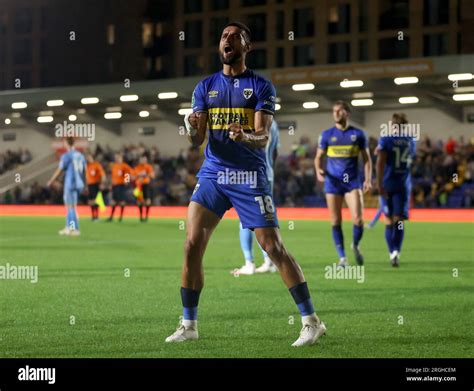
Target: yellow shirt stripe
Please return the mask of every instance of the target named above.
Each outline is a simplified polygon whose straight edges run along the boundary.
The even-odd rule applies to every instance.
[[[357,157],[360,151],[358,145],[338,145],[336,146],[328,146],[327,152],[327,156],[329,157],[340,158]]]

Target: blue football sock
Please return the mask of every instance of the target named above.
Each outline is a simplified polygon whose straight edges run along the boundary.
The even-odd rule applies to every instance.
[[[391,253],[394,251],[392,238],[392,234],[393,226],[391,225],[385,225],[385,238],[389,252]]]
[[[395,250],[399,252],[401,251],[402,244],[404,237],[405,226],[404,228],[405,222],[402,220],[396,222],[393,226],[393,237],[392,235],[393,240],[393,244],[394,250]]]
[[[71,208],[72,219],[74,223],[74,228],[77,230],[79,230],[79,224],[77,214],[77,210],[76,212],[75,208]]]
[[[337,252],[340,258],[341,258],[345,257],[344,242],[343,237],[343,233],[341,225],[334,225],[336,226],[332,226],[332,232],[333,238]]]
[[[183,307],[183,320],[197,320],[198,304],[199,300],[200,292],[189,288],[185,288],[181,287],[181,295]]]
[[[364,229],[363,225],[353,225],[353,242],[354,246],[358,246],[359,243],[363,235]]]
[[[253,232],[249,229],[243,228],[241,224],[240,225],[240,234],[239,232],[240,239],[240,243],[242,251],[244,255],[245,261],[252,262],[253,262]]]
[[[73,227],[73,221],[72,212],[71,208],[67,208],[66,226],[68,229],[72,229]]]
[[[290,292],[302,316],[306,316],[314,314],[314,309],[306,281],[297,285],[289,289]]]

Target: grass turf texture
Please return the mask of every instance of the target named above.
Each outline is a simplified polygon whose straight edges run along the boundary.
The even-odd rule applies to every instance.
[[[300,328],[300,317],[288,291],[277,274],[233,277],[228,271],[242,264],[237,221],[223,221],[216,230],[205,255],[206,286],[201,296],[199,315],[200,340],[181,344],[165,344],[163,339],[174,331],[182,311],[179,293],[184,233],[178,220],[151,220],[147,225],[128,218],[122,224],[81,221],[82,237],[58,237],[57,232],[64,223],[61,218],[0,217],[0,265],[39,265],[39,281],[35,285],[28,281],[0,280],[0,357],[377,357],[473,357],[474,331],[472,327],[474,300],[473,224],[408,223],[400,269],[394,269],[389,265],[382,224],[364,234],[362,246],[366,260],[365,281],[325,279],[325,267],[337,259],[333,246],[328,222],[296,221],[291,231],[288,222],[281,221],[283,239],[304,270],[317,311],[328,327],[328,333],[315,346],[296,349],[289,345],[297,338]],[[349,248],[352,226],[348,221],[344,226],[346,249],[353,265],[354,261]],[[256,264],[261,264],[261,255],[255,245]],[[459,277],[453,277],[453,268],[459,269]],[[126,267],[130,269],[130,277],[124,277]],[[75,325],[70,324],[71,316],[75,316]]]

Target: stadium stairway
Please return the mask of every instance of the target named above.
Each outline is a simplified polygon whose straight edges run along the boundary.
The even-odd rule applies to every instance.
[[[32,160],[28,163],[7,172],[0,176],[0,195],[3,194],[19,185],[24,185],[34,181],[37,181],[44,184],[54,171],[58,164],[55,153],[51,153],[51,154],[38,158]]]

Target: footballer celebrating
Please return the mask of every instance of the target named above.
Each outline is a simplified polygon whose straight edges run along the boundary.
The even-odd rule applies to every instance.
[[[280,235],[276,213],[266,172],[265,151],[273,118],[276,94],[272,84],[246,67],[245,60],[251,48],[249,28],[242,23],[232,22],[223,29],[219,45],[219,53],[223,69],[198,83],[193,94],[192,105],[193,113],[185,116],[185,123],[189,137],[193,145],[198,146],[203,143],[209,128],[209,138],[205,152],[205,160],[198,174],[199,180],[192,195],[188,210],[181,291],[184,319],[174,334],[166,338],[166,342],[179,342],[198,339],[197,314],[199,298],[204,285],[203,256],[209,239],[225,212],[232,207],[236,209],[243,228],[253,229],[258,242],[277,267],[301,314],[303,327],[298,338],[292,346],[312,345],[326,331],[325,326],[315,314],[308,287],[300,267],[284,246]],[[223,183],[218,180],[222,172],[256,173],[256,183]]]
[[[416,147],[414,138],[404,135],[400,132],[400,128],[408,124],[405,114],[401,113],[395,113],[392,117],[391,125],[393,129],[390,136],[380,138],[378,147],[378,153],[376,167],[376,173],[377,177],[376,181],[379,192],[382,197],[386,198],[387,210],[387,217],[391,223],[386,226],[385,236],[390,255],[390,259],[392,266],[399,267],[400,254],[405,231],[404,220],[408,219],[408,213],[411,190],[411,163],[415,156]]]
[[[359,245],[363,234],[363,195],[361,187],[365,193],[372,188],[371,183],[372,165],[366,136],[363,131],[349,124],[350,107],[345,101],[335,101],[332,110],[335,126],[327,130],[323,131],[319,139],[318,147],[315,159],[315,167],[317,179],[324,183],[327,204],[331,217],[333,238],[339,258],[339,266],[344,267],[349,264],[345,253],[342,225],[342,207],[344,199],[348,205],[353,221],[353,235],[352,248],[358,265],[362,265],[364,261]],[[362,185],[358,165],[358,159],[360,153],[364,162],[364,171],[365,179]],[[326,169],[323,168],[323,156],[327,156]]]

